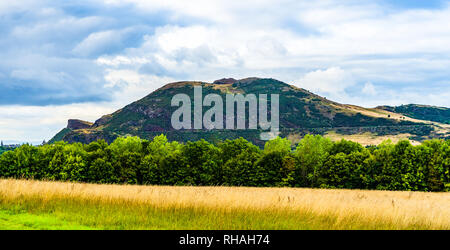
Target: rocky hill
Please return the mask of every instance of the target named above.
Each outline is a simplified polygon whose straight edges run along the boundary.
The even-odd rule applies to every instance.
[[[450,127],[435,121],[421,120],[422,116],[408,116],[409,113],[403,113],[393,109],[382,107],[371,109],[337,103],[307,91],[274,79],[249,78],[238,80],[228,78],[215,81],[211,83],[190,81],[170,83],[155,91],[142,99],[132,103],[113,113],[104,116],[93,123],[71,120],[68,127],[59,132],[50,142],[61,140],[69,142],[80,142],[87,143],[99,139],[103,139],[110,142],[119,136],[133,135],[149,139],[160,134],[165,134],[169,139],[183,142],[202,138],[212,142],[242,137],[258,145],[264,144],[260,137],[262,130],[258,129],[232,130],[208,130],[204,129],[190,130],[186,129],[180,130],[173,129],[171,123],[171,115],[179,107],[171,107],[172,96],[182,93],[187,94],[194,101],[194,86],[203,86],[203,97],[209,94],[217,94],[222,96],[224,101],[226,93],[237,94],[269,94],[279,94],[280,136],[287,137],[295,142],[302,138],[306,133],[320,134],[336,138],[344,138],[362,134],[365,141],[360,142],[364,144],[372,144],[382,138],[402,139],[407,138],[418,141],[431,138],[449,138]],[[207,111],[209,107],[203,107],[203,113]]]

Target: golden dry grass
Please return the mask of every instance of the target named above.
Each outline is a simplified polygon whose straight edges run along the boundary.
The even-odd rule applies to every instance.
[[[409,139],[412,135],[407,133],[394,135],[388,135],[380,136],[376,134],[369,132],[362,133],[356,134],[345,135],[343,134],[339,134],[334,131],[329,131],[323,136],[330,139],[333,141],[338,141],[342,139],[349,140],[354,141],[352,142],[357,142],[364,146],[373,145],[378,145],[387,140],[391,140],[393,143],[397,143],[402,140],[409,140],[412,145],[420,145],[421,142]]]
[[[322,225],[311,227],[320,229],[450,229],[450,193],[401,192],[381,191],[343,190],[302,189],[298,188],[257,188],[235,187],[183,187],[149,186],[103,185],[17,180],[0,180],[0,192],[1,204],[15,203],[21,204],[32,198],[39,197],[39,202],[43,204],[62,199],[76,200],[87,204],[91,201],[98,205],[105,204],[130,207],[150,207],[167,211],[174,208],[179,209],[187,208],[210,212],[217,216],[230,216],[234,213],[245,213],[262,215],[258,219],[275,214],[284,214],[294,217],[307,214],[311,219],[320,218],[322,222],[327,221],[333,225]],[[225,226],[216,229],[235,229]],[[267,229],[265,228],[247,228],[251,229]]]

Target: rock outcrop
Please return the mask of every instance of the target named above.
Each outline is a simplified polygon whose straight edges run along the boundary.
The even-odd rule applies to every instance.
[[[84,129],[88,129],[92,127],[93,123],[81,120],[75,119],[69,119],[68,122],[67,128],[73,130]]]

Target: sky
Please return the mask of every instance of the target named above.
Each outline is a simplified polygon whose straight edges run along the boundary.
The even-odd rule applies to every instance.
[[[266,0],[233,1],[225,0],[94,0],[86,1],[19,0],[0,2],[0,139],[7,143],[20,142],[38,143],[50,139],[67,124],[69,118],[93,121],[147,95],[167,83],[184,80],[197,80],[210,82],[221,78],[270,77],[304,88],[338,102],[370,107],[414,103],[450,107],[450,2],[437,0],[374,0],[370,1],[338,0],[305,1],[293,0],[270,1]]]

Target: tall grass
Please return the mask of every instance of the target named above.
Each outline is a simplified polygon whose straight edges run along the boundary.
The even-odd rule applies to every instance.
[[[129,186],[119,185],[103,185],[19,180],[0,180],[0,209],[11,211],[15,213],[48,214],[69,222],[91,227],[105,229],[450,229],[450,193],[441,193],[344,190],[332,190],[285,188],[206,187]]]

